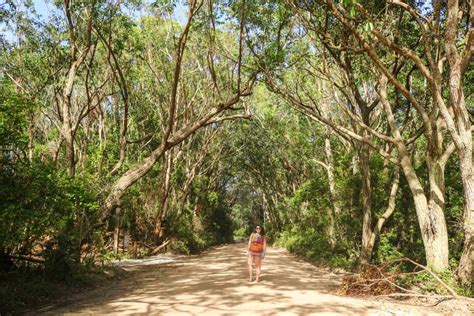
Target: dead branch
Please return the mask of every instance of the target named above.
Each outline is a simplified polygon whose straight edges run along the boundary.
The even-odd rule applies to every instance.
[[[10,258],[14,260],[25,261],[35,263],[45,264],[44,260],[30,257],[22,256],[11,256]]]
[[[152,255],[156,255],[159,251],[169,244],[171,240],[169,239],[165,241],[161,244],[161,245],[157,247],[152,251]]]
[[[429,273],[432,277],[444,287],[447,289],[447,290],[453,297],[458,298],[460,298],[459,297],[456,292],[443,281],[434,273],[428,268],[406,257],[404,257],[402,258],[393,260],[392,262],[405,261],[409,262],[418,267],[424,270]]]

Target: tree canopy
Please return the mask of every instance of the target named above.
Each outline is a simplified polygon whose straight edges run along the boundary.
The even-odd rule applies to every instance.
[[[263,226],[269,239],[306,258],[349,269],[407,256],[436,272],[449,274],[468,290],[474,279],[474,172],[472,151],[474,18],[472,1],[404,1],[326,0],[304,1],[203,0],[142,2],[78,1],[48,1],[49,14],[43,17],[35,11],[35,2],[6,2],[0,6],[0,164],[0,269],[2,273],[26,265],[57,271],[100,262],[112,256],[144,256],[168,249],[184,253],[195,253],[217,244],[246,239],[257,223]]]

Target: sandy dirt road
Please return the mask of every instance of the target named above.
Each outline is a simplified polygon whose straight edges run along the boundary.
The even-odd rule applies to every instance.
[[[70,297],[63,306],[55,305],[47,306],[32,313],[61,314],[114,314],[199,315],[376,315],[436,315],[440,313],[428,307],[411,306],[383,301],[360,299],[339,296],[334,294],[342,277],[320,269],[286,254],[284,250],[270,248],[264,261],[261,282],[257,283],[249,283],[247,274],[245,244],[235,244],[217,247],[199,256],[187,258],[163,265],[137,265],[125,267],[132,275],[126,279],[106,284],[93,290]]]

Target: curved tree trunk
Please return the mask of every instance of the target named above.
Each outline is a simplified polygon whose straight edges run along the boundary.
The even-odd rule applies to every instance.
[[[394,140],[397,147],[401,166],[413,196],[415,207],[426,254],[427,265],[434,271],[439,272],[443,271],[449,267],[449,254],[447,228],[444,213],[440,204],[431,199],[429,204],[420,181],[411,162],[406,146],[402,138],[392,111],[387,99],[387,77],[382,75],[380,81],[380,98],[385,110]],[[429,170],[430,174],[430,179],[436,183],[444,177],[438,173],[443,171],[443,168],[434,168],[437,170]],[[438,195],[438,189],[434,186],[431,191]],[[432,173],[438,174],[434,177]]]
[[[103,207],[103,211],[101,215],[102,222],[115,208],[119,204],[122,197],[127,189],[142,177],[148,173],[156,162],[164,153],[166,148],[163,144],[156,149],[147,157],[124,173],[113,185],[111,190],[104,203]]]
[[[145,158],[130,168],[120,177],[114,183],[103,205],[100,217],[101,221],[105,220],[107,217],[119,203],[128,188],[149,172],[159,158],[169,149],[179,144],[200,128],[217,121],[234,120],[236,119],[249,118],[249,115],[237,115],[213,119],[218,114],[223,112],[230,107],[238,102],[242,96],[250,95],[250,92],[240,91],[225,103],[219,107],[210,109],[208,113],[197,121],[190,124],[173,133],[169,138],[167,142],[163,142],[159,147],[154,150]]]

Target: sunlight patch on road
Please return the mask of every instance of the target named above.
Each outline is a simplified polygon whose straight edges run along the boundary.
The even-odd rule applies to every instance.
[[[111,264],[119,266],[126,266],[147,265],[156,265],[169,263],[176,262],[176,259],[166,255],[157,255],[159,256],[154,256],[142,259],[135,259],[115,260],[111,261]]]

